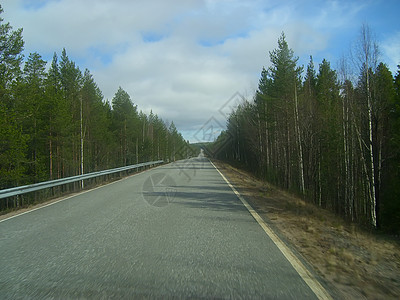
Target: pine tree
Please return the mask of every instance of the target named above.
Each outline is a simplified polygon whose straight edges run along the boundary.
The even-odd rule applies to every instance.
[[[18,86],[19,91],[16,103],[16,109],[20,118],[23,131],[28,139],[28,148],[27,159],[29,163],[28,176],[34,182],[38,182],[47,179],[46,156],[46,133],[48,126],[46,118],[45,95],[45,89],[44,82],[46,75],[45,69],[46,63],[38,53],[31,53],[26,61],[23,72],[24,77],[20,82]]]
[[[64,126],[69,120],[68,115],[68,108],[65,101],[62,100],[61,77],[59,69],[57,54],[54,53],[51,65],[45,80],[45,103],[48,128],[47,140],[48,142],[49,180],[53,179],[54,177],[61,178],[61,162],[62,158],[61,153],[61,148],[63,141],[63,136],[66,134]],[[53,175],[55,171],[56,176]]]
[[[109,115],[110,108],[107,102],[103,102],[103,96],[101,92],[89,70],[86,69],[83,76],[83,83],[81,91],[81,96],[83,107],[83,121],[82,119],[85,160],[85,172],[91,172],[112,167],[107,158],[112,156],[112,148],[117,147],[113,136],[111,133],[111,118]]]
[[[389,100],[387,113],[388,111],[387,129],[384,131],[387,143],[382,155],[383,167],[382,177],[380,181],[381,190],[380,193],[381,205],[379,207],[380,222],[377,223],[383,227],[381,228],[394,233],[399,233],[400,223],[400,65],[398,65],[398,69],[393,82],[391,93],[388,79],[392,76],[387,73],[387,69],[384,67],[383,75],[386,73],[386,76],[382,76],[383,78],[381,85],[387,86],[386,93],[387,99]],[[393,93],[391,98],[389,95]]]
[[[305,184],[306,192],[315,204],[321,203],[321,194],[318,175],[319,170],[318,165],[319,160],[318,133],[320,126],[317,119],[317,92],[316,88],[317,82],[317,77],[312,56],[310,56],[310,60],[306,72],[300,98],[302,99],[301,111],[303,112],[303,120],[301,124],[302,130],[302,141],[304,145],[304,162]]]
[[[63,105],[67,106],[68,112],[65,116],[66,123],[63,124],[62,145],[62,167],[63,173],[62,177],[81,174],[81,163],[82,159],[81,154],[81,132],[80,128],[81,112],[81,103],[80,92],[82,85],[82,74],[81,72],[74,62],[69,59],[64,48],[62,52],[61,59],[59,66]]]
[[[13,108],[13,103],[10,96],[12,83],[21,75],[21,68],[20,68],[23,58],[22,50],[23,52],[24,42],[22,36],[22,28],[13,31],[11,25],[3,22],[4,20],[1,15],[4,12],[0,4],[0,100],[6,108]]]
[[[0,17],[0,188],[5,188],[24,183],[25,166],[22,164],[25,160],[26,142],[26,137],[23,133],[21,127],[18,123],[18,117],[15,111],[15,96],[14,98],[16,80],[20,77],[22,71],[20,67],[23,57],[22,51],[24,44],[22,37],[22,29],[18,29],[14,31],[9,23],[3,23],[4,19]],[[0,15],[4,12],[0,4]]]
[[[268,70],[268,74],[272,81],[269,93],[272,98],[276,99],[276,113],[275,120],[277,128],[281,129],[277,134],[277,138],[282,147],[275,147],[278,152],[277,157],[283,160],[282,179],[282,186],[291,189],[298,189],[304,194],[304,180],[303,155],[300,142],[302,134],[299,127],[298,102],[297,95],[300,84],[300,76],[303,68],[297,66],[298,57],[294,57],[294,51],[288,47],[284,33],[283,32],[278,40],[278,48],[270,52],[270,58],[272,65]],[[280,162],[276,164],[282,165]]]
[[[119,137],[119,165],[125,165],[136,162],[136,152],[135,154],[136,146],[136,139],[138,127],[138,118],[137,107],[133,105],[129,94],[120,87],[112,100],[113,114],[113,126],[115,134]]]
[[[340,204],[338,200],[340,197],[340,170],[339,160],[342,147],[341,130],[341,123],[339,123],[341,110],[339,98],[339,88],[336,71],[332,70],[328,61],[324,59],[320,65],[316,83],[317,101],[317,113],[319,117],[318,122],[320,128],[319,135],[319,142],[318,178],[320,189],[323,194],[319,196],[319,205],[323,206],[327,205],[336,212],[340,212]]]

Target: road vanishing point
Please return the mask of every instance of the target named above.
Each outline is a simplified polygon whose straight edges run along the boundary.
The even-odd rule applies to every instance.
[[[329,295],[322,286],[207,158],[199,157],[167,164],[79,194],[68,197],[43,207],[0,221],[0,299],[28,298],[39,299],[55,298],[60,299],[158,298],[281,299],[330,299]]]

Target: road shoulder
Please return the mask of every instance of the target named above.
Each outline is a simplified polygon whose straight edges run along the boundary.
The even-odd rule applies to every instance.
[[[309,264],[326,285],[334,298],[353,298],[396,299],[400,293],[400,245],[394,241],[360,230],[355,225],[347,224],[337,217],[327,211],[307,203],[256,178],[250,174],[219,161],[213,161],[219,169],[239,191],[264,220],[281,238],[304,261]]]
[[[212,164],[220,174],[225,181],[243,204],[260,226],[290,263],[296,271],[304,281],[311,289],[317,297],[319,299],[332,299],[331,295],[321,284],[314,275],[293,252],[281,239],[275,232],[258,213],[238,191],[213,163]]]

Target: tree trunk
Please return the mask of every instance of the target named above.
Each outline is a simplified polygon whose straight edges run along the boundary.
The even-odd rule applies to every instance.
[[[297,92],[297,88],[295,83],[295,89],[294,93],[295,99],[295,124],[297,139],[299,155],[300,173],[300,189],[303,196],[304,198],[305,194],[304,173],[303,153],[302,148],[302,141],[300,132],[299,119],[298,103]]]
[[[80,152],[81,156],[80,167],[80,174],[83,175],[84,173],[84,146],[83,127],[83,100],[81,96],[80,99]],[[84,182],[85,181],[81,180],[81,187],[83,190],[84,186]]]

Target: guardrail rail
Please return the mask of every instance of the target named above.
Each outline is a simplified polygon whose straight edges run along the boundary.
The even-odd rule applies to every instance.
[[[161,164],[165,161],[161,160],[157,160],[159,161],[154,161],[127,166],[111,169],[100,171],[88,173],[80,175],[53,180],[38,183],[27,185],[15,187],[7,189],[0,190],[0,199],[16,196],[44,189],[85,180],[105,175],[108,175],[116,173],[153,165]]]

